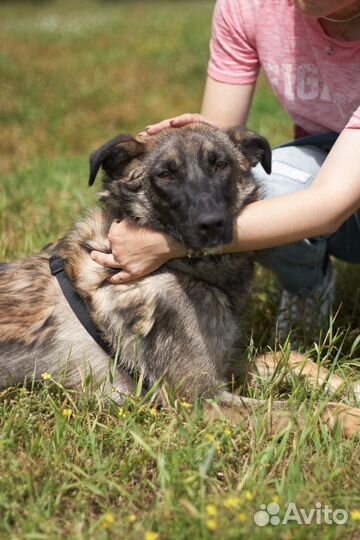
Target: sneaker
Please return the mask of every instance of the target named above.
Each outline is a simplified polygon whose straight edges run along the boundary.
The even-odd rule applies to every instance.
[[[292,348],[297,348],[299,341],[306,344],[310,341],[318,340],[321,329],[329,327],[329,318],[332,305],[334,301],[336,281],[336,273],[331,263],[329,263],[327,272],[321,284],[308,296],[295,295],[283,290],[277,317],[277,326],[279,339],[283,342],[290,337]]]

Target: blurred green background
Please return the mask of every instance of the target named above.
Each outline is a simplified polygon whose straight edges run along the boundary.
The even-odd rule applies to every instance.
[[[135,133],[148,124],[178,113],[199,110],[206,71],[213,1],[202,0],[194,1],[102,1],[80,0],[73,2],[65,0],[51,1],[33,2],[0,2],[1,134],[1,172],[7,172],[40,158],[52,158],[87,153],[115,133],[122,131]],[[269,136],[273,143],[283,140],[291,133],[286,116],[282,113],[262,80],[249,126]]]

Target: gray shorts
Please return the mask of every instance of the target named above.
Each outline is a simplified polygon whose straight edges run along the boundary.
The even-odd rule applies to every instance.
[[[343,260],[354,263],[360,263],[360,210],[352,216],[333,234],[309,239],[284,246],[258,251],[256,255],[257,261],[274,272],[279,282],[281,287],[294,294],[307,295],[320,284],[325,275],[329,261],[331,255]],[[268,176],[259,165],[254,168],[254,174],[262,187],[264,199],[307,189],[312,183],[326,157],[326,153],[314,146],[290,146],[282,148],[273,149],[272,173]],[[289,212],[289,221],[292,216]],[[343,181],[340,177],[339,182]]]

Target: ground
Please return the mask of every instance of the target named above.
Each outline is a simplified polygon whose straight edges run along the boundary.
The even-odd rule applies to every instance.
[[[321,392],[312,392],[294,377],[279,387],[274,382],[259,384],[252,393],[260,397],[283,398],[294,404],[307,400],[305,427],[301,430],[286,429],[273,438],[266,431],[266,415],[259,416],[255,427],[229,426],[224,420],[207,424],[198,408],[175,402],[161,412],[139,398],[130,399],[121,410],[100,401],[87,390],[79,401],[48,375],[34,390],[12,389],[0,395],[0,539],[117,539],[142,540],[255,539],[360,538],[360,494],[358,476],[360,457],[358,440],[343,440],[338,432],[330,435],[312,414],[311,402],[329,399]],[[0,260],[8,260],[32,253],[59,236],[96,198],[96,192],[87,188],[88,154],[118,132],[137,133],[147,124],[184,111],[198,111],[206,70],[213,1],[204,0],[143,1],[41,0],[30,2],[0,1],[0,162],[1,182],[0,217],[1,221]],[[337,296],[338,313],[329,331],[308,353],[323,364],[353,380],[359,375],[359,269],[338,263],[339,284]],[[279,291],[268,272],[258,270],[249,305],[248,327],[253,331],[248,353],[251,358],[257,349],[274,348],[274,323]],[[292,126],[261,77],[249,126],[268,137],[273,145],[291,138]],[[306,512],[317,509],[320,523],[298,524],[295,519],[276,525],[277,514],[283,519],[290,502]],[[321,511],[326,506],[348,511],[347,524],[326,523]],[[271,503],[280,505],[264,509],[274,512],[272,524],[263,527],[255,523],[272,516],[255,514]]]

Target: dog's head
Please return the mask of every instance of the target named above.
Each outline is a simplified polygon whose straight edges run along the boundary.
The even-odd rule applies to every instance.
[[[234,219],[245,205],[259,198],[259,189],[251,173],[251,168],[259,162],[268,174],[271,170],[271,150],[267,140],[253,132],[236,127],[225,131],[203,123],[195,123],[182,128],[169,128],[154,136],[139,138],[121,135],[111,140],[91,155],[89,184],[92,185],[101,166],[105,173],[101,198],[113,219],[130,217],[141,225],[167,232],[190,249],[201,249],[227,243],[232,240],[233,225]]]

